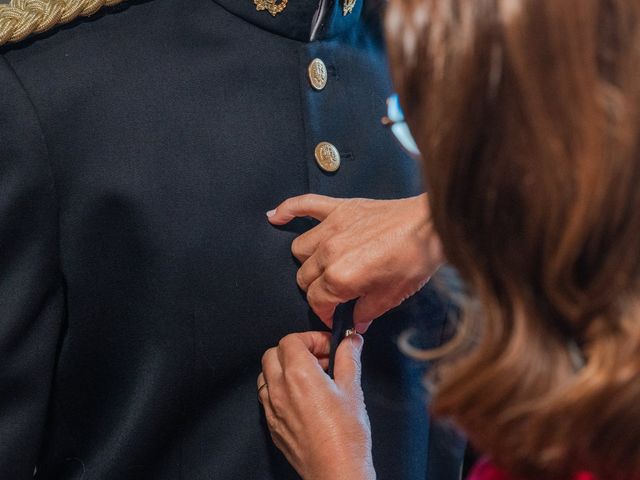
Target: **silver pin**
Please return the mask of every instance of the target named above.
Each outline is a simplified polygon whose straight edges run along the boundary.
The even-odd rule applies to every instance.
[[[351,13],[352,13],[353,10],[356,4],[356,0],[344,0],[343,9],[343,16],[345,16]]]
[[[345,331],[345,338],[349,337],[356,334],[357,332],[355,328],[350,328]]]

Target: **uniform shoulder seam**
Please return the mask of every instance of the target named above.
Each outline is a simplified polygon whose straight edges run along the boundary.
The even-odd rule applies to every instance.
[[[124,2],[124,0],[12,0],[8,5],[0,5],[0,46],[10,43],[19,42],[34,34],[39,34],[52,29],[57,26],[68,23],[79,17],[92,15],[104,7],[112,6]]]

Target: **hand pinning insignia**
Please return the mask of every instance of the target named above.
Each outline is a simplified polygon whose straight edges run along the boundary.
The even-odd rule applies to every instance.
[[[343,16],[345,16],[351,13],[352,13],[353,10],[356,4],[356,0],[344,0],[343,9]]]
[[[287,6],[288,0],[280,0],[280,4],[277,0],[254,0],[254,4],[256,5],[256,10],[259,11],[267,10],[274,17],[278,14],[282,12]]]

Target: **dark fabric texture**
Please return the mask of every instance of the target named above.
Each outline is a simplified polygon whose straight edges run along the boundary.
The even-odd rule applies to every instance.
[[[264,213],[289,196],[311,192],[343,197],[399,198],[420,192],[418,167],[401,153],[380,123],[391,88],[380,40],[358,16],[361,8],[342,18],[341,3],[332,2],[320,40],[310,43],[266,25],[292,21],[296,0],[278,18],[255,10],[252,0],[156,0],[131,2],[0,51],[0,477],[4,480],[31,479],[37,465],[36,479],[282,480],[298,478],[271,442],[255,392],[262,353],[287,333],[323,328],[295,284],[296,263],[290,252],[291,241],[313,224],[303,219],[278,229],[267,223]],[[425,395],[419,383],[425,367],[399,353],[395,342],[400,331],[415,327],[426,346],[440,343],[447,307],[429,287],[373,325],[365,341],[363,383],[372,425],[375,463],[380,479],[426,479],[429,463],[454,466],[430,479],[449,480],[459,476],[449,449],[426,455],[441,438],[430,437]],[[334,174],[323,173],[314,162],[314,146],[323,139],[336,144],[344,165]],[[324,59],[330,72],[326,90],[318,92],[310,88],[306,67],[315,56]],[[283,30],[307,29],[311,14]]]

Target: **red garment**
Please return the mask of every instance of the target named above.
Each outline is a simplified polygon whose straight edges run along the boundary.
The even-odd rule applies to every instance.
[[[505,471],[500,469],[488,460],[482,460],[476,464],[467,480],[515,480],[514,477],[509,476]],[[595,480],[595,478],[592,474],[585,472],[580,472],[571,480]]]

